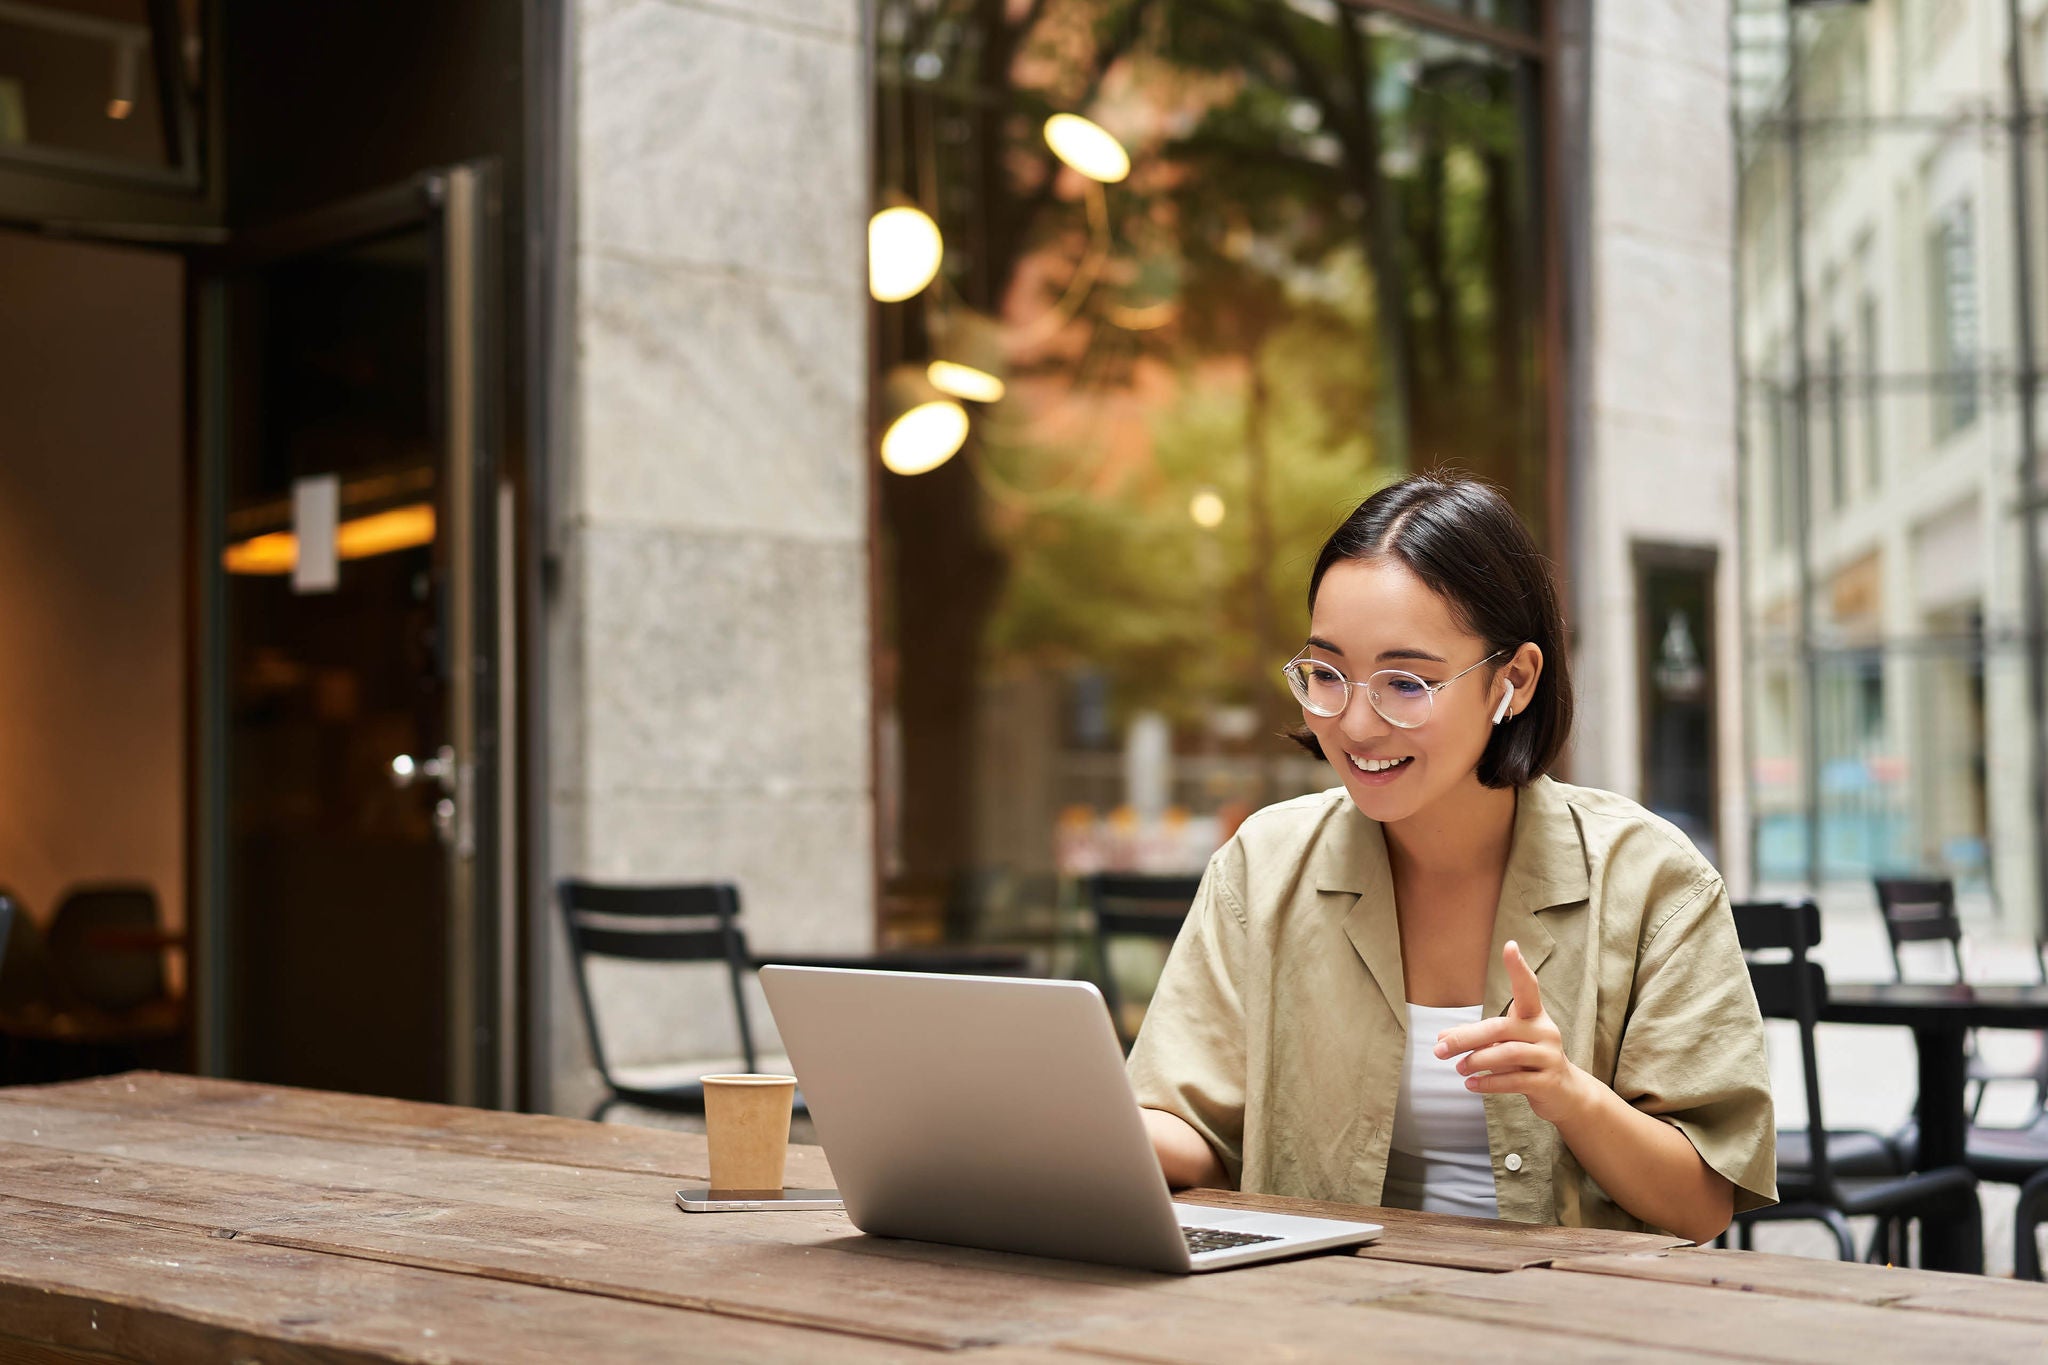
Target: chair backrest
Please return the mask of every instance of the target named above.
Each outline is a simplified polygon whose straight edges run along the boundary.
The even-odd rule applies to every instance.
[[[164,959],[164,941],[157,898],[152,888],[144,884],[114,883],[79,887],[67,893],[55,910],[47,935],[51,961],[61,987],[75,1000],[99,1009],[118,1012],[166,997],[168,990]]]
[[[1197,874],[1160,874],[1096,873],[1085,880],[1086,893],[1098,935],[1151,937],[1169,940],[1177,937],[1202,880]]]
[[[1956,911],[1954,882],[1947,878],[1875,878],[1874,885],[1887,933],[1896,978],[1904,980],[1899,948],[1907,942],[1946,942],[1950,947],[1958,982],[1963,979],[1964,971],[1961,950],[1961,925]]]
[[[1809,951],[1821,941],[1821,917],[1815,901],[1752,901],[1735,903],[1732,908],[1738,936],[1761,1012],[1766,1017],[1794,1020],[1799,1034],[1811,1162],[1811,1181],[1822,1198],[1832,1198],[1833,1184],[1819,1088],[1815,1027],[1827,990],[1823,968],[1809,959]]]
[[[665,963],[722,962],[727,966],[743,1057],[749,1072],[758,1066],[745,1000],[744,983],[753,965],[739,922],[738,888],[726,883],[675,885],[618,885],[566,879],[558,883],[558,896],[566,925],[580,1001],[598,1069],[608,1085],[613,1085],[588,978],[587,959],[594,957]]]
[[[1198,874],[1096,873],[1084,879],[1084,890],[1092,916],[1099,984],[1121,1040],[1127,1051],[1135,1040],[1126,1030],[1122,996],[1109,962],[1108,943],[1110,939],[1136,937],[1170,942],[1178,936],[1201,882]]]
[[[0,946],[0,1012],[29,1014],[56,1008],[58,991],[47,945],[37,922],[22,902],[11,892],[0,889],[0,897],[12,908],[11,923]]]
[[[12,927],[17,911],[16,907],[11,897],[5,891],[0,891],[0,975],[4,975],[7,953],[11,937]]]

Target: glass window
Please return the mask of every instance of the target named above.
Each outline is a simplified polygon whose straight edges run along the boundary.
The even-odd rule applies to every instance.
[[[0,155],[76,166],[158,170],[190,168],[198,72],[200,22],[198,0],[156,7],[144,0],[39,0],[0,5]],[[160,33],[152,24],[152,9],[160,9],[168,31]]]
[[[1827,344],[1827,365],[1825,377],[1826,444],[1830,505],[1837,513],[1846,506],[1848,499],[1848,461],[1845,398],[1845,344],[1840,332],[1830,332]]]
[[[1794,442],[1798,410],[1789,390],[1775,379],[1775,368],[1767,368],[1761,387],[1765,396],[1768,437],[1768,458],[1765,481],[1770,511],[1770,542],[1774,548],[1783,549],[1791,545],[1799,513],[1797,497],[1798,463]]]
[[[1866,489],[1874,493],[1881,487],[1882,479],[1883,441],[1881,395],[1884,382],[1884,370],[1879,343],[1878,302],[1873,295],[1865,294],[1859,304],[1859,348],[1863,361],[1863,372],[1860,379]]]
[[[1485,25],[1534,27],[1535,5],[1453,4],[1444,28],[1359,5],[1156,5],[1068,0],[1008,8],[948,0],[884,0],[876,14],[876,203],[925,212],[943,245],[936,279],[875,304],[880,377],[881,716],[886,930],[899,939],[1030,934],[1057,921],[1079,875],[1097,869],[1195,871],[1249,810],[1329,783],[1328,769],[1279,736],[1299,720],[1278,673],[1305,635],[1307,568],[1336,520],[1378,485],[1415,469],[1451,465],[1494,480],[1545,536],[1555,481],[1548,460],[1539,63],[1471,36]],[[902,424],[922,404],[933,427]]]
[[[1932,285],[1929,314],[1933,326],[1932,349],[1936,373],[1935,434],[1943,438],[1971,424],[1977,415],[1979,390],[1977,373],[1979,333],[1976,252],[1971,205],[1966,201],[1957,203],[1938,217],[1931,238],[1930,280]]]

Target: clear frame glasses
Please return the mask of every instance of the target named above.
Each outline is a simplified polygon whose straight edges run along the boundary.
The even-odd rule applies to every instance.
[[[1324,718],[1340,716],[1349,704],[1354,688],[1362,688],[1370,705],[1389,724],[1402,729],[1418,728],[1430,719],[1435,693],[1471,672],[1509,652],[1504,650],[1494,652],[1449,678],[1435,684],[1404,670],[1389,669],[1376,671],[1360,683],[1355,683],[1333,664],[1299,655],[1282,668],[1292,691],[1305,709]]]

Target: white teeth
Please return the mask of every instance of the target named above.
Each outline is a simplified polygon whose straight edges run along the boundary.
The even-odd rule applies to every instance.
[[[1382,760],[1362,759],[1355,755],[1347,755],[1354,766],[1360,770],[1368,773],[1385,771],[1399,766],[1410,760],[1407,758]]]

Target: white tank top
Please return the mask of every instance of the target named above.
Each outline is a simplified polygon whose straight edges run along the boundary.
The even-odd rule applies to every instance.
[[[1382,1203],[1389,1207],[1494,1218],[1499,1215],[1482,1096],[1466,1089],[1453,1059],[1438,1059],[1433,1053],[1440,1031],[1480,1020],[1483,1006],[1431,1007],[1408,1004],[1407,1048],[1402,1070]]]

